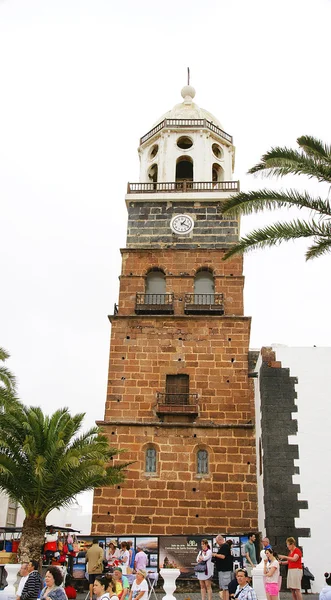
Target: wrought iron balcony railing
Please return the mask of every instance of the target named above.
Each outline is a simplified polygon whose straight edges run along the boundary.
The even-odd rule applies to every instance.
[[[198,399],[198,394],[180,393],[175,393],[175,394],[164,392],[157,392],[157,406],[156,411],[159,416],[168,414],[197,416],[199,414]]]
[[[135,310],[136,314],[171,314],[174,312],[174,308],[173,304],[174,300],[174,293],[164,294],[154,294],[136,293],[136,301]]]
[[[184,301],[185,301],[184,310],[185,314],[211,314],[224,315],[223,293],[219,293],[217,294],[185,294]]]
[[[240,188],[239,185],[239,181],[225,181],[215,182],[211,181],[207,182],[192,181],[184,180],[185,181],[169,182],[156,182],[134,183],[128,183],[127,188],[127,194],[152,193],[197,192],[215,192],[222,191],[239,192]]]
[[[209,129],[222,138],[228,142],[232,144],[233,140],[232,136],[220,128],[210,121],[206,119],[164,119],[140,139],[140,145],[141,145],[151,138],[161,130],[164,128],[168,128],[172,129],[177,128],[181,128],[198,129],[205,128]]]

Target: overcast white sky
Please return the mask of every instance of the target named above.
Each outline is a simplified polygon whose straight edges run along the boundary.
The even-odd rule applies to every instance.
[[[242,189],[274,184],[245,175],[247,171],[271,145],[294,145],[297,136],[310,133],[331,143],[330,104],[330,28],[331,6],[330,0],[190,0],[120,0],[0,0],[0,101],[1,285],[0,342],[11,354],[9,365],[19,379],[19,394],[25,403],[37,404],[50,411],[61,405],[76,411],[87,411],[86,426],[103,417],[106,388],[110,327],[107,317],[118,298],[119,248],[125,246],[126,228],[125,194],[127,181],[138,181],[138,140],[164,112],[181,100],[180,91],[186,80],[186,66],[190,66],[197,104],[217,115],[226,131],[234,136],[237,152],[235,179],[240,179]],[[245,314],[252,316],[251,347],[279,343],[304,346],[331,344],[330,295],[330,255],[307,264],[304,259],[304,242],[252,253],[245,259]],[[242,232],[277,216],[244,218]],[[309,187],[318,194],[318,183]]]

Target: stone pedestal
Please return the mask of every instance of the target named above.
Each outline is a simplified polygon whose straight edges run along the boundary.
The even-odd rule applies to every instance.
[[[266,595],[264,581],[264,576],[263,572],[264,568],[264,561],[262,560],[256,567],[252,569],[252,587],[254,588],[258,600],[266,600]]]
[[[6,576],[7,583],[6,587],[0,593],[0,600],[15,600],[16,596],[16,592],[14,584],[16,581],[18,572],[20,568],[20,564],[6,564],[4,565],[0,565],[4,567],[7,577]]]
[[[180,574],[180,569],[174,568],[176,569],[164,569],[164,568],[160,570],[160,574],[164,581],[163,587],[166,594],[161,600],[176,600],[173,594],[176,588],[176,580]]]

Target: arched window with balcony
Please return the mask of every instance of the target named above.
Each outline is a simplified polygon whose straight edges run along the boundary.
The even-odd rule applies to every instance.
[[[209,472],[209,460],[208,451],[204,449],[199,449],[197,452],[197,474],[200,475],[207,475]]]
[[[150,474],[154,473],[154,475],[157,471],[157,452],[155,447],[150,446],[146,448],[145,453],[145,472]]]
[[[212,272],[208,269],[201,269],[196,273],[194,281],[194,294],[214,294],[214,277]]]
[[[166,293],[166,279],[164,271],[161,269],[156,267],[149,270],[145,278],[145,292],[137,292],[136,297],[136,305],[135,312],[138,314],[173,314],[173,293]]]
[[[156,269],[148,272],[146,277],[145,290],[145,295],[161,295],[166,293],[166,281],[164,272],[160,269]]]
[[[211,268],[207,267],[203,267],[197,271],[194,280],[194,292],[185,294],[185,305],[184,310],[185,314],[215,314],[224,315],[223,293],[215,293],[215,288],[214,275]]]
[[[196,273],[194,281],[194,297],[195,295],[194,303],[199,305],[204,304],[214,304],[214,290],[215,290],[213,273],[208,270],[201,270]]]

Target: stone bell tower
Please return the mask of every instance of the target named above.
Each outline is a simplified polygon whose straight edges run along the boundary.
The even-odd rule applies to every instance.
[[[243,292],[242,257],[236,257],[226,262],[222,261],[225,252],[238,238],[239,221],[222,215],[222,201],[239,190],[239,182],[232,180],[235,151],[232,138],[214,116],[194,103],[195,90],[189,85],[182,89],[183,102],[164,115],[140,141],[140,183],[128,183],[126,199],[128,214],[127,242],[122,254],[119,301],[110,320],[112,325],[108,388],[103,426],[112,447],[125,450],[120,459],[134,462],[128,467],[125,483],[115,488],[104,488],[95,490],[92,533],[102,535],[166,535],[246,532],[257,527],[257,511],[253,391],[248,374],[248,357],[250,318],[243,315]]]

